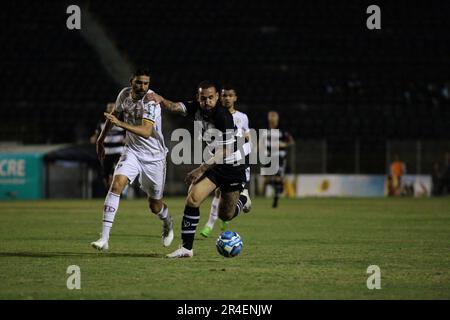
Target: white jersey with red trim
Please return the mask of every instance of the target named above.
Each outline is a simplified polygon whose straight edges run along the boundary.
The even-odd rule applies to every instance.
[[[140,161],[157,161],[165,158],[168,151],[165,145],[162,129],[162,122],[161,107],[153,101],[146,103],[145,104],[143,98],[139,100],[133,100],[131,95],[132,87],[127,87],[122,90],[117,97],[115,111],[118,113],[123,115],[124,122],[136,126],[141,125],[143,120],[149,121],[153,123],[153,134],[148,138],[144,138],[128,131],[126,133],[125,146],[125,150],[133,151]],[[148,90],[148,94],[154,91]]]
[[[230,114],[232,114],[236,130],[236,136],[239,137],[244,137],[250,132],[249,125],[249,120],[247,114],[237,110],[236,110]],[[246,170],[247,180],[249,180],[250,171],[248,154],[247,153],[245,157],[246,159]],[[250,146],[251,149],[251,143],[249,146]],[[244,147],[245,149],[245,144]]]
[[[245,113],[235,110],[232,114],[234,123],[237,129],[242,131],[241,135],[242,134],[245,134],[249,132],[249,121],[247,116]]]

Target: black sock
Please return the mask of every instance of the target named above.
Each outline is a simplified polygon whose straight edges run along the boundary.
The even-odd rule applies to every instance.
[[[278,206],[278,201],[279,197],[277,192],[274,197],[273,203],[272,207],[275,208]]]
[[[281,181],[277,182],[277,183],[275,187],[277,191],[278,195],[279,194],[283,193],[284,188],[283,183],[284,182]]]
[[[193,244],[196,228],[200,219],[200,215],[199,208],[188,207],[186,204],[182,221],[182,237],[183,247],[191,251]]]
[[[278,206],[279,195],[283,192],[283,186],[282,182],[276,182],[274,185],[275,194],[273,203],[272,207],[275,208]]]
[[[247,197],[241,194],[237,202],[234,215],[233,218],[239,215],[241,212],[243,208],[247,202]]]

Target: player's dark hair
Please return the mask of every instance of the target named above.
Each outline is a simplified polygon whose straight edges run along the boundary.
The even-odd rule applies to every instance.
[[[218,88],[215,83],[212,82],[207,80],[203,80],[205,81],[200,82],[197,87],[197,89],[204,89],[213,88],[217,91],[218,91],[217,88]]]
[[[231,84],[227,83],[228,84],[224,84],[221,89],[222,90],[233,90],[237,95],[237,90],[236,86],[235,86]]]
[[[136,69],[135,70],[132,75],[132,80],[134,77],[141,76],[149,76],[150,78],[150,72],[148,68],[144,67],[140,67]]]

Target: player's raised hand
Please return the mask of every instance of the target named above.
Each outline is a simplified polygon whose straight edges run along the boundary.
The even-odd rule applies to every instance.
[[[120,120],[116,118],[113,114],[107,113],[105,112],[104,114],[107,119],[114,125],[119,126],[121,122]]]
[[[161,103],[164,100],[163,97],[153,92],[151,93],[147,93],[144,98],[144,102],[147,103],[151,101],[153,101],[157,104]]]

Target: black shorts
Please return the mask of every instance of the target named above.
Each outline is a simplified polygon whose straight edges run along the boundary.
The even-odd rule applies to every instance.
[[[105,155],[103,162],[102,169],[102,174],[105,179],[109,179],[109,176],[112,176],[114,172],[116,165],[120,158],[121,154],[111,154],[109,155]]]
[[[238,166],[234,167],[231,165],[216,165],[216,166],[206,171],[205,176],[213,182],[220,190],[220,191],[225,193],[229,192],[238,191],[243,191],[246,181],[245,166]]]

